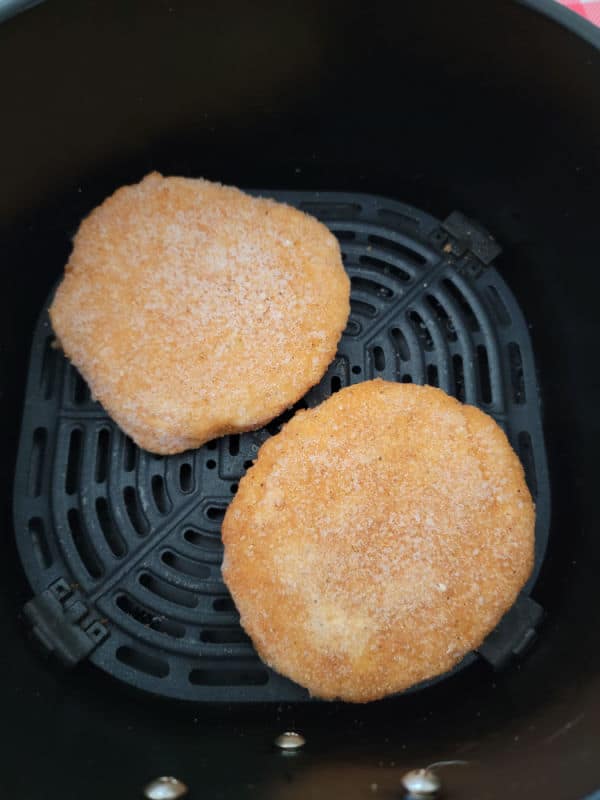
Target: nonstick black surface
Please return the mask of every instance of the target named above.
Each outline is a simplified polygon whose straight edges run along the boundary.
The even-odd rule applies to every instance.
[[[0,789],[27,798],[136,796],[148,778],[171,773],[189,783],[192,797],[397,797],[402,771],[444,759],[461,759],[469,764],[439,770],[450,797],[582,798],[600,786],[600,762],[596,755],[600,715],[600,633],[596,620],[600,547],[597,502],[600,388],[598,377],[598,236],[600,123],[598,34],[578,21],[575,26],[586,38],[525,4],[502,2],[439,4],[288,3],[215,5],[186,2],[49,2],[0,26],[0,73],[3,77],[0,165],[1,340],[3,469],[0,618],[4,650],[0,663],[5,739]],[[504,246],[496,264],[527,316],[539,372],[553,496],[553,514],[548,556],[533,595],[548,612],[535,648],[517,665],[497,674],[479,663],[423,693],[366,706],[191,706],[141,697],[86,664],[67,674],[41,659],[26,642],[19,612],[29,595],[13,541],[10,499],[29,348],[37,314],[63,267],[79,219],[116,186],[138,179],[150,169],[211,178],[243,186],[368,192],[402,200],[442,218],[455,208],[480,221]],[[309,742],[301,755],[287,759],[271,749],[272,738],[288,727],[301,729]]]

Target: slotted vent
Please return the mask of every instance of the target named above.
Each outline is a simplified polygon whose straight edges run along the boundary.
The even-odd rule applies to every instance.
[[[117,678],[158,694],[198,701],[291,701],[308,699],[305,691],[265,667],[255,654],[220,574],[223,549],[219,533],[226,509],[263,442],[282,428],[298,410],[314,406],[349,384],[375,377],[406,383],[430,383],[493,414],[505,430],[524,464],[527,480],[537,504],[536,574],[543,556],[548,528],[548,479],[539,415],[539,399],[527,327],[512,296],[495,269],[469,270],[442,249],[448,237],[436,220],[408,206],[367,196],[283,193],[278,198],[320,216],[339,237],[351,283],[351,314],[334,360],[322,380],[305,397],[261,430],[213,440],[198,450],[162,459],[143,452],[123,434],[92,397],[84,380],[56,348],[46,312],[42,314],[35,333],[15,486],[15,524],[20,555],[31,583],[39,592],[62,576],[111,632],[90,655],[92,661]]]

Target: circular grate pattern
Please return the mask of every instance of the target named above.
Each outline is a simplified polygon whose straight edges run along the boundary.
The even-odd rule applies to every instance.
[[[540,402],[527,328],[516,302],[495,269],[484,264],[487,254],[448,232],[453,229],[412,208],[375,196],[282,192],[272,194],[321,218],[339,238],[352,286],[350,318],[336,357],[321,382],[294,407],[258,431],[214,440],[198,450],[171,457],[154,456],[135,447],[90,396],[86,383],[56,348],[46,311],[41,315],[34,337],[15,486],[15,527],[21,558],[33,590],[39,596],[54,586],[83,604],[77,624],[97,626],[90,660],[121,680],[158,694],[194,700],[306,700],[306,691],[262,665],[240,625],[236,609],[221,579],[220,525],[228,504],[261,444],[300,408],[314,406],[346,385],[375,377],[404,382],[429,383],[492,414],[506,432],[522,460],[537,507],[536,571],[524,593],[532,586],[543,558],[549,523],[549,490],[539,410]],[[477,657],[471,653],[458,668]]]

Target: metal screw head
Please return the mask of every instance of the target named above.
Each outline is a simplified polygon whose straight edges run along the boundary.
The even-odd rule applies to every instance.
[[[441,783],[439,778],[436,773],[429,769],[417,769],[406,773],[402,778],[402,784],[405,790],[411,795],[416,798],[431,798],[436,796],[439,792],[441,788]]]
[[[298,750],[304,746],[306,742],[305,738],[299,733],[291,731],[287,731],[279,735],[274,742],[275,746],[284,751],[293,751]]]
[[[144,796],[150,800],[176,800],[182,797],[188,793],[188,787],[181,781],[176,778],[168,776],[161,776],[152,781],[145,786],[143,792]]]

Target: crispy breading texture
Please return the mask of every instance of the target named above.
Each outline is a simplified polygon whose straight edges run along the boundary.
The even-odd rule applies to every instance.
[[[260,449],[255,465],[245,475],[221,527],[225,549],[223,575],[241,615],[241,621],[263,661],[322,698],[361,702],[377,699],[447,671],[480,644],[514,602],[533,568],[535,512],[521,465],[502,430],[490,416],[447,395],[439,389],[374,380],[343,389],[315,409],[299,413]]]
[[[50,310],[51,323],[65,352],[89,383],[92,392],[118,424],[140,447],[161,454],[181,452],[221,435],[258,428],[290,406],[319,381],[332,359],[349,314],[349,284],[336,238],[317,220],[289,206],[201,179],[167,178],[153,172],[138,184],[120,188],[83,221],[75,237],[72,254]]]

